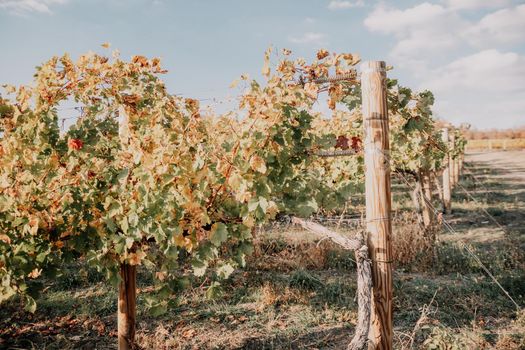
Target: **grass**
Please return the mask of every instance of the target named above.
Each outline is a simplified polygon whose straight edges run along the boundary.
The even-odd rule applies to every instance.
[[[415,218],[410,212],[410,199],[402,187],[396,189],[394,232],[396,267],[394,275],[394,339],[396,348],[461,349],[466,348],[525,349],[525,312],[519,312],[493,281],[483,271],[478,263],[459,246],[457,242],[466,242],[523,309],[525,302],[524,214],[520,211],[525,199],[520,189],[498,179],[498,173],[481,165],[476,174],[486,174],[495,180],[486,185],[498,193],[478,192],[479,203],[474,203],[457,191],[454,198],[454,215],[445,217],[459,233],[439,232],[439,244],[430,246],[422,239]],[[164,316],[152,317],[145,308],[145,293],[138,293],[137,341],[143,349],[339,349],[345,347],[353,334],[357,316],[355,263],[352,254],[327,241],[317,242],[312,235],[289,226],[277,226],[259,232],[255,251],[246,269],[237,271],[223,285],[223,296],[216,300],[207,300],[200,281],[195,280],[192,287],[177,295],[177,304]],[[61,278],[46,282],[47,289],[38,300],[38,309],[35,315],[27,314],[15,299],[0,310],[0,348],[47,349],[114,349],[116,342],[116,290],[105,282],[103,276],[79,263],[75,266],[64,266]],[[481,207],[492,213],[508,232],[504,233],[481,213]],[[145,270],[139,269],[139,286],[146,287],[151,281]],[[463,184],[470,192],[482,191],[472,179],[464,178]],[[342,226],[337,229],[346,234],[354,235],[359,228]]]

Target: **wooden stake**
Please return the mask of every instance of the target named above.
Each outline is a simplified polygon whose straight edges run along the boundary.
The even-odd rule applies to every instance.
[[[121,281],[119,286],[118,307],[118,350],[129,350],[134,348],[135,336],[136,312],[136,266],[125,264],[121,264],[120,269],[120,273]],[[124,147],[129,144],[129,118],[123,106],[119,107],[119,137],[121,145]]]
[[[389,126],[387,110],[386,79],[385,61],[369,61],[361,64],[362,109],[365,137],[364,148],[365,156],[366,227],[369,234],[368,241],[369,252],[372,259],[373,293],[373,309],[369,339],[373,349],[392,349],[393,330],[392,295],[393,297],[392,274],[391,218],[391,189],[389,147]]]
[[[460,161],[459,158],[459,154],[454,160],[454,182],[456,185],[459,181],[459,175],[460,169],[459,171],[460,166],[459,165]]]
[[[120,268],[120,273],[121,281],[119,286],[118,309],[118,350],[129,350],[134,348],[136,312],[136,266],[126,264],[122,264]]]
[[[436,171],[432,173],[432,178],[434,182],[434,184],[438,193],[439,199],[442,203],[443,201],[443,190],[441,184],[440,177],[441,179],[442,175],[441,171]]]
[[[431,180],[430,171],[426,170],[421,170],[419,177],[421,182],[422,190],[421,196],[422,202],[422,206],[423,223],[425,228],[430,227],[433,221],[432,206],[431,204],[432,196]]]
[[[452,155],[449,155],[449,162],[450,180],[451,188],[454,188],[456,183],[456,179],[455,168],[456,170],[455,163],[455,158],[452,157]],[[455,142],[455,135],[456,134],[453,133],[449,134],[449,147],[454,150]]]
[[[451,214],[451,188],[450,179],[451,181],[449,164],[450,160],[450,156],[447,154],[444,159],[444,165],[442,177],[443,185],[443,206],[445,214]],[[448,128],[444,128],[442,131],[442,139],[445,144],[449,146],[449,137]]]

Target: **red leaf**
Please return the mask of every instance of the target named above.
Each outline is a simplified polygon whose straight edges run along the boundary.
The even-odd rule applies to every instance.
[[[357,152],[358,151],[361,149],[362,142],[361,138],[353,136],[351,139],[351,148],[355,151]]]
[[[335,148],[339,148],[343,150],[347,150],[349,147],[349,141],[347,137],[342,135],[338,136]]]
[[[83,143],[81,140],[77,139],[69,139],[68,142],[68,146],[69,148],[74,150],[78,150],[82,149],[83,145]]]

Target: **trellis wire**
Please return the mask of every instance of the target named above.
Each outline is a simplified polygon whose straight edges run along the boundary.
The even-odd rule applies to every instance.
[[[461,241],[458,241],[458,245],[466,251],[487,274],[493,281],[503,292],[507,297],[516,307],[519,311],[520,308],[516,301],[512,297],[507,291],[500,283],[497,279],[475,253],[470,246]],[[452,234],[457,235],[458,233],[448,222],[445,218],[442,218],[443,226]],[[429,206],[436,215],[439,215],[440,212],[433,206],[430,200],[423,193],[422,198]],[[409,188],[413,188],[410,183],[402,173],[397,174],[400,175]]]

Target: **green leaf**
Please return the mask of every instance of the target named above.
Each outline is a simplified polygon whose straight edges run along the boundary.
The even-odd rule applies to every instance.
[[[25,297],[25,301],[24,310],[25,310],[31,313],[34,313],[36,310],[37,305],[35,300],[30,296],[26,295]]]
[[[234,271],[234,266],[228,263],[226,263],[217,268],[217,273],[220,278],[224,278],[225,279],[229,277]]]
[[[167,311],[167,303],[163,302],[161,302],[149,308],[149,313],[154,317],[156,317],[166,313]]]
[[[228,233],[227,226],[223,223],[215,223],[212,228],[212,230],[210,240],[215,246],[219,246],[224,242],[227,240]]]
[[[206,297],[209,299],[215,299],[221,296],[222,294],[222,290],[221,286],[219,282],[214,281],[207,290],[206,293]]]
[[[192,266],[194,275],[198,277],[200,277],[204,275],[208,266],[208,262],[206,261],[202,261],[197,259],[193,259],[192,262]]]

